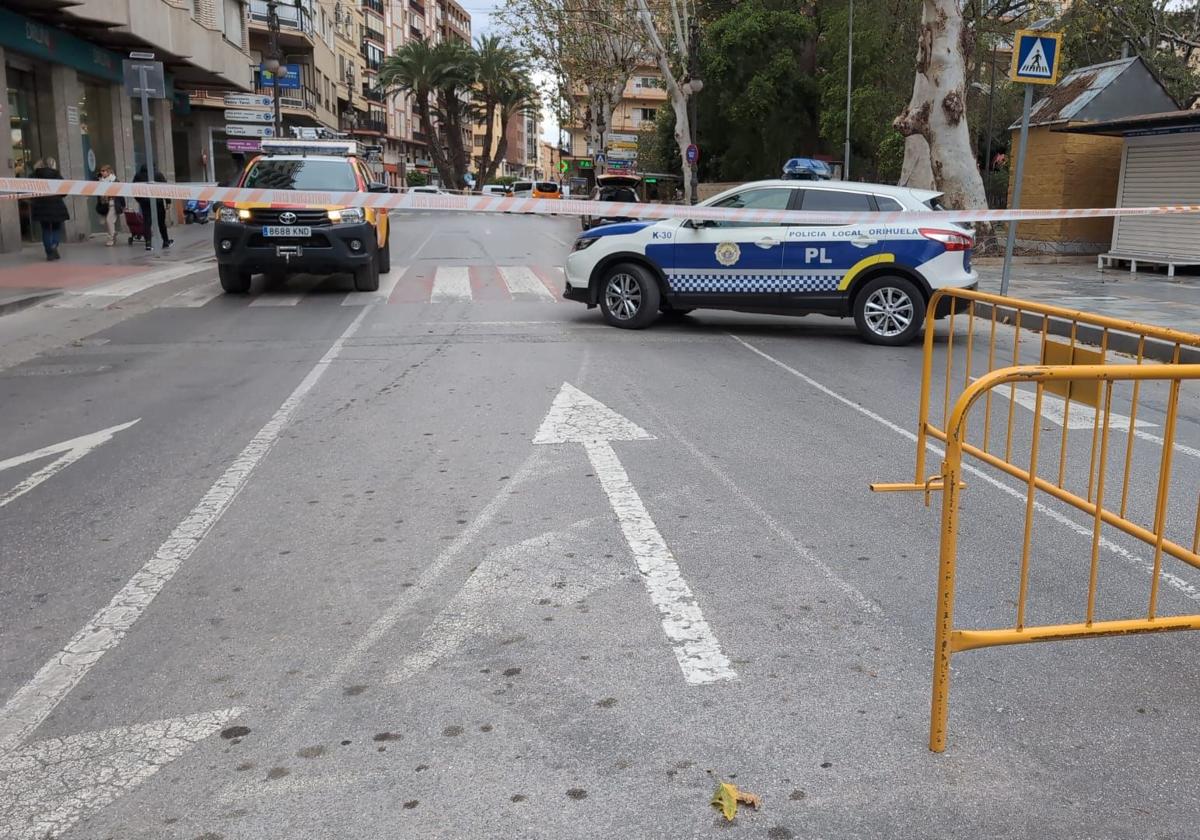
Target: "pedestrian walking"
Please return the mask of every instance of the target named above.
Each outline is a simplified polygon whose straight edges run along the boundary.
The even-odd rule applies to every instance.
[[[125,199],[119,195],[111,198],[99,197],[96,203],[96,212],[104,218],[107,233],[106,246],[110,247],[115,245],[117,234],[117,223],[124,213],[126,205]],[[106,183],[113,183],[117,181],[113,168],[107,164],[103,164],[100,169],[100,181]]]
[[[65,202],[60,195],[38,197],[31,200],[30,216],[32,220],[41,226],[43,243],[47,261],[53,261],[61,258],[58,249],[62,238],[64,222],[70,218]],[[58,168],[56,159],[51,157],[36,161],[33,176],[39,178],[63,180]]]
[[[163,199],[153,199],[158,217],[158,227],[164,249],[169,248],[173,242],[168,235],[166,216],[167,201]],[[151,199],[138,197],[137,202],[142,214],[146,232],[145,241],[145,250],[152,250],[151,211]],[[147,167],[143,164],[133,179],[134,183],[145,183],[149,181]],[[165,177],[156,167],[154,179],[155,182],[168,183]]]

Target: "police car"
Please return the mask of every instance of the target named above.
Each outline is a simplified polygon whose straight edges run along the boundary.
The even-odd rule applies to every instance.
[[[838,225],[725,222],[677,219],[613,224],[581,232],[566,263],[565,298],[599,307],[609,325],[632,329],[646,328],[661,314],[682,315],[699,308],[792,314],[816,313],[854,318],[861,336],[870,343],[896,346],[912,341],[924,323],[927,301],[934,290],[945,287],[975,288],[978,277],[971,267],[972,233],[952,223],[903,223]],[[837,212],[929,211],[939,209],[936,192],[883,185],[830,181],[769,180],[741,185],[701,203],[709,207]]]

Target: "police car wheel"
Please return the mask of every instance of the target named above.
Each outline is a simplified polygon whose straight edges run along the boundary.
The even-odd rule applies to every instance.
[[[924,298],[912,282],[902,277],[886,276],[870,280],[855,297],[854,316],[858,331],[867,342],[880,345],[897,346],[908,344],[914,339],[924,323],[926,308]]]
[[[628,263],[614,266],[604,275],[600,285],[599,304],[605,320],[611,325],[627,329],[642,329],[650,325],[657,317],[660,300],[660,293],[655,279],[647,269],[635,264]]]

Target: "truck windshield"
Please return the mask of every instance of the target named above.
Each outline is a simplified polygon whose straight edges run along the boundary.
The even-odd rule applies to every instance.
[[[248,188],[295,190],[350,191],[358,190],[352,166],[348,161],[293,159],[262,159],[253,164],[242,185]]]

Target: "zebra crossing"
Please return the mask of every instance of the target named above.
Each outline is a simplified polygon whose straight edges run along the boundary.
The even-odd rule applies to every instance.
[[[436,305],[517,302],[560,303],[564,280],[561,266],[500,265],[448,266],[411,265],[394,267],[390,273],[381,276],[379,289],[374,292],[346,291],[349,281],[344,278],[294,278],[285,286],[273,288],[263,286],[256,280],[249,295],[225,297],[215,280],[185,289],[165,299],[159,306],[165,308],[201,308],[220,300],[220,305],[247,305],[252,308],[279,308],[318,303],[354,307],[376,304],[431,304]]]

